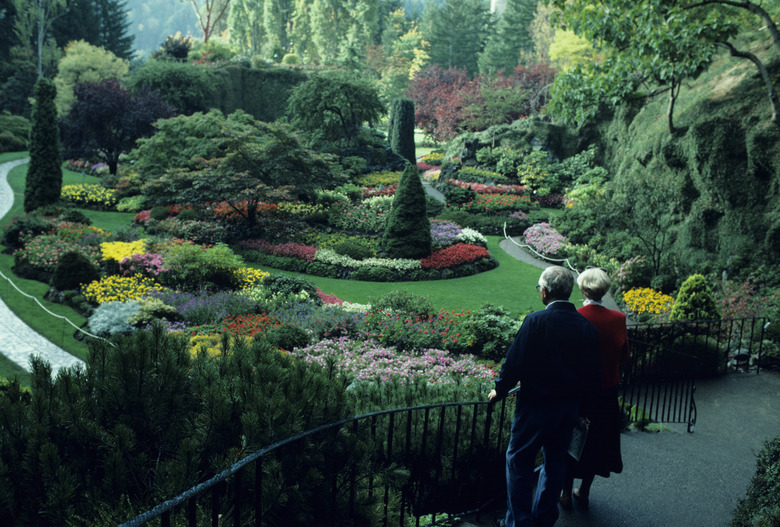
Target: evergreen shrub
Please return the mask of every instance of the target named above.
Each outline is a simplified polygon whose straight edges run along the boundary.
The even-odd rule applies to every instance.
[[[293,65],[301,64],[300,63],[300,58],[297,54],[291,53],[286,53],[282,58],[282,64]]]
[[[427,315],[435,313],[435,307],[429,298],[425,296],[401,290],[395,290],[377,298],[369,297],[369,302],[372,307],[372,311],[391,311],[406,314],[423,315]]]
[[[314,283],[308,280],[302,278],[278,274],[272,274],[263,280],[263,287],[268,290],[270,294],[277,294],[281,296],[297,295],[302,292],[306,292],[312,300],[316,303],[316,299],[320,299],[316,291],[316,287]]]
[[[226,245],[222,243],[218,243],[211,247],[206,248],[192,243],[169,243],[159,249],[170,272],[161,274],[160,279],[163,284],[173,287],[178,287],[188,290],[198,290],[204,287],[226,288],[232,284],[234,274],[236,270],[244,267],[244,261]]]
[[[148,60],[133,73],[129,82],[131,91],[138,93],[146,90],[159,92],[163,100],[175,108],[182,114],[189,115],[199,111],[206,111],[211,107],[214,94],[214,75],[211,69],[200,66],[182,62],[155,60]]]
[[[167,207],[163,206],[154,206],[150,211],[150,218],[154,220],[160,221],[168,217],[169,213]]]
[[[372,248],[355,240],[346,240],[334,246],[333,249],[337,254],[348,256],[356,260],[362,260],[376,256]]]
[[[489,303],[485,303],[477,310],[472,313],[460,327],[461,333],[461,340],[466,342],[466,350],[482,358],[498,362],[505,356],[507,348],[511,345],[521,324],[519,320],[512,318],[510,312],[504,307]]]
[[[408,99],[397,99],[392,102],[389,136],[392,151],[412,164],[416,164],[414,133],[415,120],[414,113],[414,104],[412,100]]]
[[[62,182],[62,175],[58,121],[54,101],[56,94],[56,87],[50,79],[40,78],[35,87],[35,102],[32,115],[32,125],[29,144],[30,156],[25,186],[24,201],[24,211],[29,212],[44,206],[55,203],[60,197]]]
[[[61,291],[74,289],[78,289],[82,284],[87,284],[100,279],[100,270],[90,259],[78,252],[67,252],[61,256],[54,270],[52,278],[52,285],[57,289]]]
[[[4,113],[0,113],[0,144],[0,153],[5,152],[14,152],[27,150],[31,124],[29,120],[22,116]]]
[[[420,179],[419,171],[415,165],[409,164],[405,169],[393,200],[393,206],[388,217],[381,244],[382,250],[387,257],[415,259],[428,257],[431,253],[431,242],[430,222],[427,216],[425,192]]]
[[[78,210],[74,209],[68,209],[58,218],[62,221],[73,223],[79,223],[85,225],[92,225],[91,219],[82,212]]]
[[[17,152],[27,150],[27,140],[8,131],[0,132],[0,153],[7,152]]]
[[[306,267],[306,273],[311,275],[332,278],[342,278],[343,271],[339,267],[321,262],[315,261],[310,263]]]
[[[763,449],[757,454],[756,470],[753,478],[747,489],[747,495],[739,500],[733,514],[730,527],[774,527],[780,524],[780,436],[771,440],[765,442]]]
[[[396,276],[393,270],[385,267],[373,266],[364,266],[352,271],[349,279],[361,281],[386,282],[395,281]]]
[[[21,249],[23,246],[23,237],[28,236],[33,236],[44,233],[54,227],[53,223],[49,220],[37,214],[33,215],[28,214],[14,218],[3,230],[3,235],[0,242],[8,248],[12,250]]]
[[[307,346],[310,342],[310,338],[307,332],[303,328],[296,326],[286,324],[271,328],[265,333],[265,337],[269,344],[276,348],[291,351],[295,348],[301,348]]]
[[[670,315],[670,320],[708,320],[720,318],[719,310],[705,277],[699,274],[695,274],[688,277],[682,284],[672,307]]]
[[[187,221],[191,221],[199,219],[198,217],[198,213],[195,209],[189,208],[191,209],[185,209],[180,212],[176,217],[177,220],[181,222]]]

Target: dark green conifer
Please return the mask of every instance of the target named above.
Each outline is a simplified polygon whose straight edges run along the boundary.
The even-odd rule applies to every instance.
[[[414,259],[425,258],[431,254],[431,243],[430,222],[427,215],[426,195],[416,165],[409,164],[404,171],[395,195],[392,209],[388,217],[382,240],[382,249],[385,255],[390,258],[401,258]]]
[[[392,104],[390,122],[390,145],[393,152],[407,160],[412,164],[416,164],[414,133],[414,104],[412,100],[408,99],[395,99]]]
[[[32,113],[32,124],[29,143],[30,155],[24,198],[24,208],[26,212],[30,212],[40,207],[54,203],[59,199],[62,185],[62,173],[56,108],[54,102],[56,94],[56,87],[50,79],[40,78],[37,82],[35,88],[35,101]]]

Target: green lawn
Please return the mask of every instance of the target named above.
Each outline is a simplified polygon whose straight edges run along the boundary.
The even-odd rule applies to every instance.
[[[430,142],[426,140],[425,136],[421,130],[415,129],[415,154],[418,159],[422,156],[427,154],[437,149],[439,147],[430,146]]]
[[[373,282],[349,281],[305,275],[263,267],[262,269],[271,272],[302,276],[314,282],[323,292],[335,295],[343,300],[359,303],[368,303],[369,297],[377,297],[394,290],[404,290],[429,297],[435,306],[446,310],[475,309],[487,302],[503,306],[516,315],[525,311],[544,308],[535,289],[541,270],[517,260],[503,251],[497,244],[502,238],[498,236],[488,236],[488,250],[495,256],[499,263],[499,267],[491,271],[468,277],[446,280],[419,282]]]

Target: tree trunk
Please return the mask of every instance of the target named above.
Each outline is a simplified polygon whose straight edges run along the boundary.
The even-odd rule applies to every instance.
[[[675,103],[680,91],[681,83],[677,81],[673,81],[671,86],[670,93],[669,104],[667,114],[667,120],[669,132],[672,134],[676,131],[675,130],[673,119],[674,109]]]
[[[756,55],[746,51],[739,51],[731,44],[727,42],[721,42],[720,45],[728,49],[732,57],[743,58],[749,60],[754,63],[760,72],[766,88],[768,97],[771,105],[771,121],[778,124],[778,107],[780,103],[775,87],[765,65]]]
[[[766,26],[771,36],[776,51],[780,56],[780,31],[768,12],[759,5],[751,2],[747,0],[743,1],[723,0],[706,0],[693,3],[683,7],[686,9],[691,9],[707,5],[718,4],[745,9],[759,16]]]

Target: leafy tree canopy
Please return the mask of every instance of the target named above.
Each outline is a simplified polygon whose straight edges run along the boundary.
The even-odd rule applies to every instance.
[[[152,123],[158,119],[171,116],[174,110],[156,93],[147,91],[138,94],[134,94],[123,88],[117,79],[109,79],[94,83],[80,83],[74,89],[76,100],[63,121],[63,144],[73,157],[89,157],[98,156],[107,163],[112,174],[116,174],[120,154],[130,150],[138,138],[151,135],[153,131]]]
[[[289,97],[287,114],[293,126],[328,140],[352,139],[365,122],[372,123],[378,120],[385,112],[384,106],[379,98],[377,89],[371,81],[358,77],[346,72],[339,71],[315,76],[295,88]]]
[[[120,79],[128,73],[129,69],[127,61],[119,58],[111,52],[83,41],[83,40],[70,42],[65,48],[65,55],[59,62],[58,73],[54,80],[57,87],[56,107],[60,115],[66,114],[75,99],[73,88],[78,84],[84,82],[91,82],[95,83],[105,79]]]
[[[717,51],[717,43],[727,40],[736,33],[736,25],[716,10],[696,10],[686,9],[687,2],[676,0],[608,0],[597,2],[586,0],[551,0],[561,11],[560,21],[576,34],[588,39],[605,57],[601,63],[591,63],[560,75],[555,84],[553,99],[558,101],[549,108],[556,115],[570,121],[582,121],[595,115],[599,102],[614,105],[635,97],[657,93],[663,87],[670,94],[669,127],[673,131],[673,107],[682,82],[686,79],[695,78],[710,65]]]
[[[219,142],[219,148],[228,153],[224,157],[211,160],[200,160],[196,170],[186,171],[171,171],[156,180],[148,182],[143,191],[151,200],[163,204],[171,202],[204,203],[225,201],[253,227],[256,223],[257,204],[266,200],[296,197],[305,197],[317,188],[328,187],[335,179],[326,160],[303,145],[297,135],[286,125],[255,121],[256,132],[229,131]]]
[[[223,156],[227,153],[221,140],[226,134],[245,134],[258,133],[254,119],[248,114],[239,110],[225,117],[221,111],[213,109],[206,113],[198,112],[191,115],[183,115],[159,120],[153,124],[156,131],[151,137],[140,138],[129,156],[134,162],[133,168],[145,179],[151,179],[161,176],[169,169],[184,170],[193,169],[198,163],[195,158],[211,159]]]

